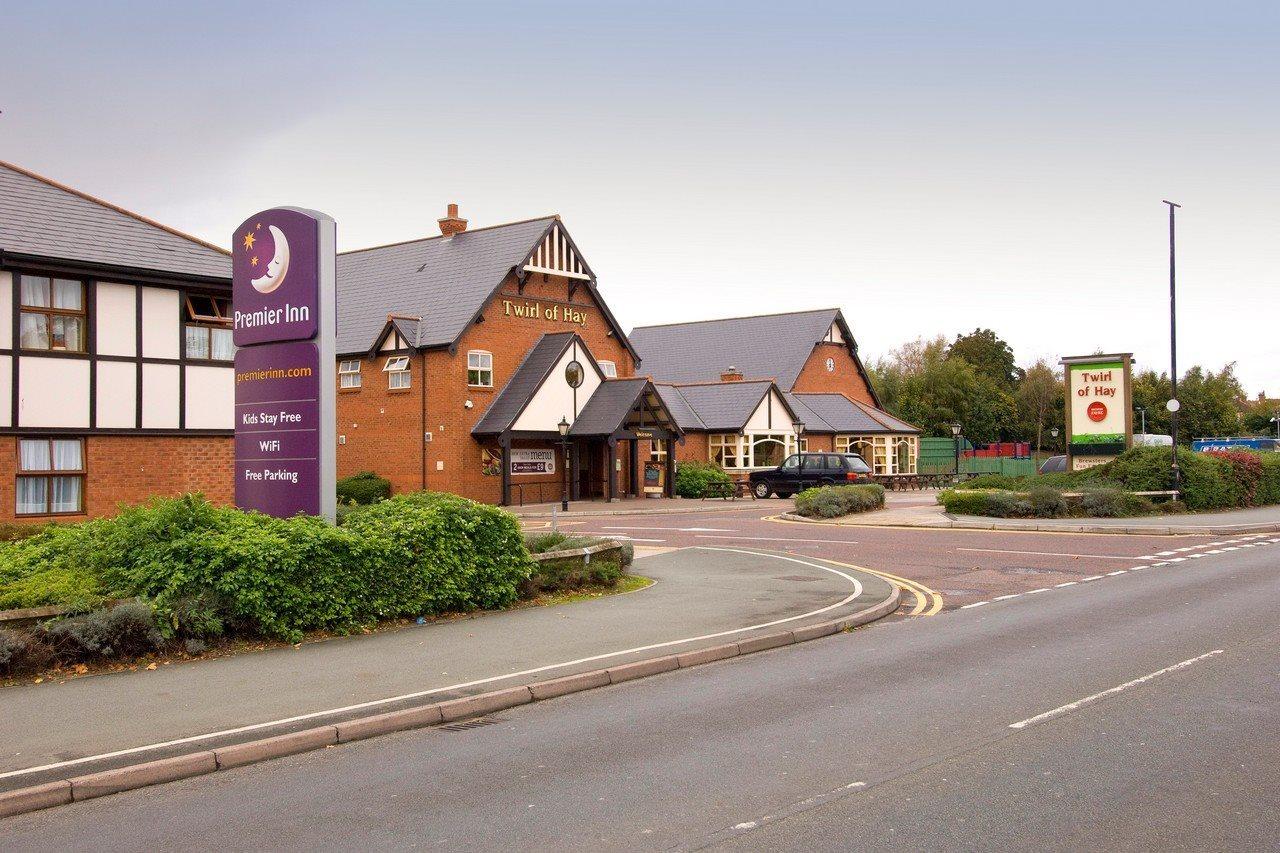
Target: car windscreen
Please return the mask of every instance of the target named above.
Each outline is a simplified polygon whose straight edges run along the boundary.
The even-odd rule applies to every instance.
[[[858,473],[870,473],[871,469],[861,457],[854,455],[844,456],[848,470]]]

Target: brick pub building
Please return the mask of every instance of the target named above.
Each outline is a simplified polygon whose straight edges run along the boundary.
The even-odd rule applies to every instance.
[[[369,470],[390,479],[395,492],[438,489],[493,503],[524,504],[559,500],[566,486],[571,499],[598,499],[640,494],[651,442],[668,449],[681,435],[652,382],[636,375],[640,358],[597,290],[595,275],[557,215],[469,231],[452,204],[437,236],[338,255],[338,477]],[[650,466],[649,489],[670,492],[670,462],[660,475]]]
[[[119,505],[140,503],[152,496],[198,491],[220,503],[232,501],[233,354],[230,324],[230,259],[225,251],[16,166],[0,162],[0,520],[73,520],[114,513]]]

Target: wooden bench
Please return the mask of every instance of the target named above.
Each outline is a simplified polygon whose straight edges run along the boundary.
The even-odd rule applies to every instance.
[[[754,500],[755,496],[750,487],[749,481],[733,481],[728,483],[720,482],[710,482],[704,485],[700,499],[717,498],[727,500],[735,500],[740,497],[749,497]]]

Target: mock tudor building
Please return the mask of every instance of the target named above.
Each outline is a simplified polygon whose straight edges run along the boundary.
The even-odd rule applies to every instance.
[[[640,358],[598,292],[594,273],[557,215],[469,231],[452,204],[437,236],[339,254],[337,266],[338,292],[338,477],[368,470],[389,478],[395,491],[442,490],[497,504],[526,504],[559,500],[564,488],[572,499],[603,499],[671,489],[672,445],[682,434],[652,382],[636,375]],[[664,448],[665,468],[652,465],[650,444]]]
[[[226,251],[21,168],[0,161],[0,521],[80,518],[114,513],[118,505],[143,502],[151,496],[200,491],[219,503],[232,501],[233,370],[230,319],[230,260]]]
[[[679,459],[713,460],[734,475],[777,465],[793,450],[855,452],[863,456],[877,474],[915,474],[921,430],[883,411],[842,311],[835,308],[634,328],[630,337],[686,437],[678,451]]]

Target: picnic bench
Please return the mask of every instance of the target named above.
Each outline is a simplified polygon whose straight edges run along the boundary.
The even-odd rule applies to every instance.
[[[941,489],[963,480],[971,479],[980,475],[970,472],[962,472],[958,474],[951,472],[941,473],[885,474],[875,476],[875,481],[891,491],[920,490],[931,488]]]
[[[725,500],[735,500],[740,497],[750,497],[754,500],[755,496],[750,487],[749,483],[745,481],[734,481],[730,482],[708,482],[703,487],[701,497],[703,501],[709,498],[717,498]]]

